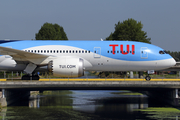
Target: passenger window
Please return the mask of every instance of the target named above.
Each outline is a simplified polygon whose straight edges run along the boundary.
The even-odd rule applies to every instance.
[[[76,54],[78,52],[76,49]]]
[[[41,52],[42,53],[43,53],[42,49]]]
[[[87,50],[84,52],[87,53]]]
[[[72,52],[74,53],[74,49]]]
[[[57,49],[57,54],[59,52]]]
[[[79,52],[80,53],[81,53],[80,49]]]
[[[90,54],[90,49],[89,52]]]
[[[71,53],[71,50],[69,50],[69,53]]]
[[[44,50],[44,53],[46,53],[46,50]]]
[[[109,51],[106,52],[109,53]]]
[[[60,54],[62,52],[60,49]]]
[[[33,50],[30,51],[33,52]]]
[[[84,53],[84,51],[81,52]]]
[[[39,49],[38,52],[39,54]]]
[[[119,51],[116,52],[119,53]]]
[[[47,53],[49,53],[49,50],[47,50]]]
[[[63,53],[65,53],[65,50],[63,50]]]
[[[55,49],[54,52],[55,54]]]
[[[96,51],[93,52],[96,53]]]

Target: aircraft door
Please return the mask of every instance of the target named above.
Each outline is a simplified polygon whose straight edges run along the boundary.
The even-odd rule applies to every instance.
[[[146,47],[141,47],[141,58],[143,59],[147,59],[148,57],[148,51],[147,53],[148,48]]]
[[[94,58],[101,58],[101,48],[99,47],[94,47]]]

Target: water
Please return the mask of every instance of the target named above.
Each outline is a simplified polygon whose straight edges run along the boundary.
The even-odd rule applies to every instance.
[[[102,120],[124,120],[129,119],[127,120],[142,119],[170,119],[177,120],[180,115],[180,111],[176,108],[173,108],[163,103],[151,100],[145,95],[143,95],[136,93],[132,93],[128,91],[101,91],[89,90],[81,91],[75,90],[77,91],[46,91],[40,94],[36,95],[32,95],[28,101],[22,101],[17,104],[2,109],[0,113],[1,119],[6,120],[41,120],[39,119],[48,120],[65,120],[69,119],[74,120],[97,120],[95,119]]]

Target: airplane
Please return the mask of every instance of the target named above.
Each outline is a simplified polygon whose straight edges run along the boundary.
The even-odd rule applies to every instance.
[[[36,40],[0,40],[0,70],[7,71],[22,71],[26,74],[22,76],[21,80],[38,80],[39,78],[37,72],[42,71],[52,72],[54,76],[63,77],[79,77],[84,75],[84,71],[137,71],[160,70],[165,69],[174,66],[176,62],[166,51],[161,48],[154,45],[140,42],[124,41],[70,41]],[[148,74],[145,78],[146,80],[150,80],[151,78]]]

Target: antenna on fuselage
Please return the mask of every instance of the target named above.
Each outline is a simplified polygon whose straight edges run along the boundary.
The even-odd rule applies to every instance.
[[[102,37],[101,40],[102,41],[103,41]]]

